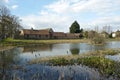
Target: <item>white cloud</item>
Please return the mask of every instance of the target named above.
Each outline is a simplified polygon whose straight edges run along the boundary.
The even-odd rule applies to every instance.
[[[9,0],[2,0],[6,3],[9,3]]]
[[[115,0],[74,0],[76,1],[70,0],[60,0],[57,2],[53,2],[55,3],[45,6],[45,7],[51,11],[55,12],[56,13],[76,13],[91,12],[96,12],[98,14],[104,14],[110,12],[112,12],[116,10],[120,10],[119,6],[120,8],[120,1],[119,0],[113,1]]]
[[[18,5],[14,5],[10,8],[14,9],[18,8]]]
[[[120,24],[120,16],[116,16],[112,17],[102,17],[95,20],[90,23],[96,23],[96,25],[107,24],[105,25],[109,24],[114,25]]]
[[[59,31],[69,32],[69,28],[71,24],[74,20],[79,20],[77,21],[81,23],[79,24],[85,28],[89,26],[89,25],[93,26],[98,25],[104,25],[108,24],[115,25],[120,25],[120,14],[117,12],[120,11],[120,0],[59,0],[43,7],[46,9],[41,10],[39,15],[30,15],[23,17],[22,18],[24,23],[35,27],[36,28],[46,28],[51,27],[56,30]],[[81,16],[81,14],[90,14],[97,15],[94,19],[90,19],[92,20],[88,22],[87,21],[87,17],[89,19],[90,16],[87,15]],[[84,20],[82,20],[83,18]]]
[[[35,15],[31,15],[23,17],[22,18],[23,21],[26,25],[27,23],[29,27],[26,28],[30,28],[33,27],[38,29],[45,28],[52,28],[56,31],[61,31],[68,32],[66,30],[70,27],[68,27],[71,21],[70,21],[69,17],[65,16],[67,17],[53,14],[46,14],[48,15],[44,14],[42,15],[37,16]]]
[[[69,7],[69,3],[63,0],[61,0],[59,1],[54,3],[46,6],[45,7],[50,10],[57,13],[62,13],[68,11]]]

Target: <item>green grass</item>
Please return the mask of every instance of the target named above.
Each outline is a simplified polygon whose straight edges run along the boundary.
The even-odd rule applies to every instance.
[[[120,68],[119,70],[120,66],[120,63],[114,61],[109,59],[105,58],[105,55],[114,55],[120,53],[120,50],[116,49],[114,50],[110,50],[110,49],[108,50],[101,50],[93,52],[83,54],[79,55],[73,55],[63,56],[51,57],[43,58],[35,59],[29,62],[29,64],[33,64],[45,62],[49,63],[49,65],[56,66],[60,66],[73,65],[77,64],[78,65],[82,64],[83,65],[88,66],[88,67],[97,69],[103,76],[112,76],[110,75],[120,77]]]
[[[88,66],[92,68],[97,68],[101,74],[114,75],[116,72],[115,67],[116,63],[113,61],[109,59],[107,59],[103,57],[86,57],[84,58],[79,58],[77,59],[77,63],[80,64]]]
[[[104,76],[115,76],[120,77],[120,70],[117,68],[120,68],[120,63],[118,63],[112,60],[104,58],[105,57],[100,57],[92,56],[90,57],[82,57],[74,59],[70,59],[70,60],[63,58],[52,59],[47,62],[51,63],[49,64],[55,66],[59,66],[63,65],[61,66],[70,65],[74,65],[75,64],[80,65],[81,64],[89,67],[92,68],[98,69],[99,72]]]
[[[99,50],[91,52],[86,53],[83,55],[90,56],[100,56],[111,55],[115,55],[119,53],[120,53],[120,49],[108,49],[104,50]]]
[[[45,40],[30,40],[24,39],[20,40],[22,39],[16,39],[8,38],[0,42],[0,44],[7,46],[25,46],[34,45],[47,44],[61,43],[81,43],[86,42],[87,43],[91,43],[91,40],[89,39],[59,39]],[[107,39],[104,41],[120,41],[120,39]]]
[[[29,62],[29,64],[34,64],[44,62],[46,62],[52,59],[64,58],[68,60],[75,59],[83,57],[94,56],[98,56],[105,57],[105,55],[115,55],[119,53],[120,53],[120,50],[118,49],[108,49],[106,50],[101,50],[90,52],[85,53],[78,55],[68,55],[60,56],[50,57],[46,57],[34,59]]]
[[[107,41],[120,41],[120,38],[109,38],[107,39],[105,40]]]
[[[54,40],[26,40],[14,39],[8,38],[4,40],[1,42],[3,45],[11,45],[18,46],[22,46],[26,45],[24,46],[30,45],[34,45],[47,44],[61,43],[76,43],[89,42],[89,40],[87,39],[62,39],[56,40],[58,39]]]

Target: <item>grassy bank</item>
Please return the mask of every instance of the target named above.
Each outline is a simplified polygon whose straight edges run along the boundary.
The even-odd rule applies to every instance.
[[[51,57],[43,58],[35,59],[29,62],[31,64],[41,63],[46,62],[50,65],[55,66],[60,66],[73,65],[77,65],[75,64],[79,65],[83,65],[93,68],[97,69],[103,76],[115,76],[120,77],[120,68],[119,70],[120,66],[120,63],[114,61],[109,59],[105,58],[105,55],[114,55],[120,53],[120,50],[118,49],[112,50],[108,49],[110,50],[101,50],[93,52],[83,54],[79,55],[73,55],[63,56]]]
[[[106,41],[120,41],[120,38],[108,38],[110,39],[106,39]]]
[[[55,66],[59,66],[64,65],[62,66],[67,65],[76,65],[74,64],[81,65],[79,64],[83,65],[93,68],[97,69],[103,76],[115,76],[120,77],[120,73],[119,66],[120,68],[120,63],[113,61],[109,59],[107,59],[103,57],[100,57],[93,56],[89,57],[84,57],[73,59],[68,60],[68,59],[63,58],[53,59],[49,60],[49,62],[50,64]]]
[[[84,57],[93,56],[97,56],[104,57],[106,55],[115,55],[119,53],[120,53],[120,50],[118,49],[109,49],[105,50],[100,50],[91,52],[85,53],[78,55],[65,55],[61,56],[49,57],[38,58],[33,60],[28,63],[33,64],[44,62],[46,62],[52,59],[55,59],[64,58],[68,60],[79,58]]]
[[[54,40],[27,40],[13,39],[9,38],[4,40],[0,43],[3,45],[9,45],[18,46],[22,46],[26,45],[24,46],[30,45],[34,45],[47,44],[61,43],[76,43],[89,42],[89,40],[87,39],[62,39],[56,40],[58,39]]]
[[[0,52],[1,52],[12,49],[15,47],[11,46],[0,46]]]
[[[91,43],[91,40],[89,39],[60,39],[46,40],[31,40],[23,39],[25,40],[17,39],[8,38],[6,39],[1,41],[0,44],[0,45],[9,46],[24,46],[35,45],[48,44],[61,43],[83,43],[83,42],[87,43]],[[120,39],[105,39],[106,42],[111,41],[120,41]]]
[[[95,56],[88,56],[90,57],[87,56],[85,57],[73,58],[69,59],[71,58],[68,59],[64,57],[54,58],[47,61],[49,64],[50,65],[55,66],[59,66],[74,65],[83,65],[87,66],[91,68],[97,69],[102,75],[107,77],[114,76],[120,78],[120,63],[114,61],[103,57],[102,55],[101,57]]]

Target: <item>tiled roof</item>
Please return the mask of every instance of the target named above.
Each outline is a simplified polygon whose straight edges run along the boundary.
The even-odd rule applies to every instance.
[[[73,33],[66,33],[67,36],[75,36],[75,34]]]
[[[35,30],[29,29],[31,30],[27,29],[23,29],[24,34],[37,34],[48,35],[49,34],[49,30]]]
[[[61,32],[53,32],[53,36],[65,36],[65,33]]]

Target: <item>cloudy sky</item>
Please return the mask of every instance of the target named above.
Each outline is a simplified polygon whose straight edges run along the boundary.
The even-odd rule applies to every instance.
[[[10,10],[12,15],[13,14],[19,16],[22,20],[22,24],[24,27],[25,28],[30,28],[32,27],[36,29],[51,28],[53,28],[54,31],[60,31],[69,32],[69,28],[72,23],[76,20],[80,24],[81,28],[86,29],[93,29],[97,26],[100,28],[98,29],[102,29],[103,26],[111,26],[111,29],[114,30],[120,30],[120,0],[0,0],[1,2],[1,3],[5,4]]]

